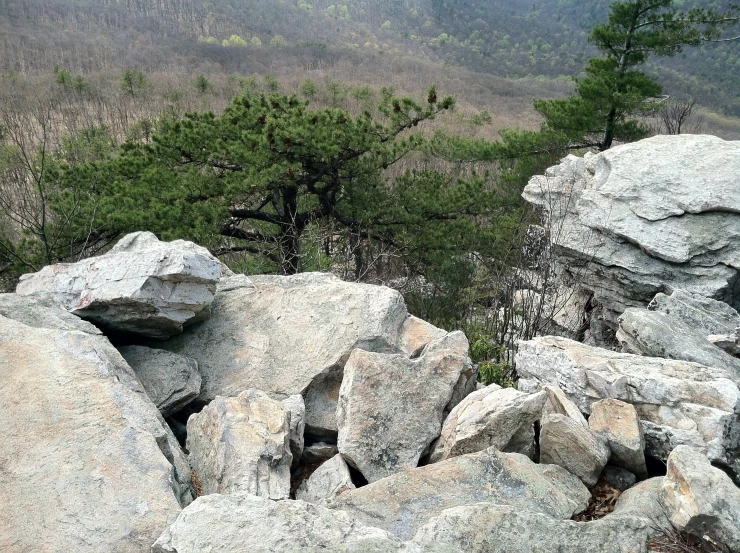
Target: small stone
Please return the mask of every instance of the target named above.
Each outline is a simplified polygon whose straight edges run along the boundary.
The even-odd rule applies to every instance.
[[[312,503],[319,503],[349,490],[356,488],[352,481],[348,466],[340,455],[336,455],[324,463],[315,471],[311,475],[308,479],[303,481],[296,492],[296,499]]]
[[[602,476],[607,484],[616,489],[623,492],[635,485],[637,481],[636,475],[629,471],[623,468],[610,465],[607,465],[602,472]]]

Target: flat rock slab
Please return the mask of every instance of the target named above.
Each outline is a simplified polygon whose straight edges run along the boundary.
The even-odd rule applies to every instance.
[[[191,416],[187,423],[187,447],[191,466],[198,476],[204,494],[244,492],[271,499],[287,499],[290,492],[290,472],[292,461],[290,442],[290,413],[281,402],[272,399],[263,392],[255,390],[248,390],[236,397],[217,397],[199,413]]]
[[[127,346],[118,348],[119,352],[135,372],[147,393],[165,418],[181,409],[200,394],[201,377],[198,371],[197,362],[193,359],[164,350],[140,346]]]
[[[162,345],[165,349],[197,359],[203,380],[200,400],[208,402],[218,395],[235,396],[249,388],[259,389],[280,400],[300,392],[306,400],[306,429],[337,435],[335,413],[343,367],[352,350],[359,347],[368,351],[396,352],[401,328],[408,315],[402,296],[389,288],[344,282],[329,274],[304,273],[289,277],[268,276],[250,277],[239,275],[225,279],[220,284],[208,319]]]
[[[740,325],[740,314],[726,303],[678,289],[669,295],[662,293],[657,294],[648,306],[648,310],[666,314],[680,320],[685,324],[701,333],[705,336],[723,334],[732,334]]]
[[[16,289],[17,294],[24,296],[48,296],[59,302],[70,312],[108,331],[132,333],[159,339],[164,339],[182,332],[184,325],[206,318],[218,282],[222,274],[221,264],[205,249],[186,241],[160,242],[152,233],[135,233],[126,236],[106,254],[69,264],[59,264],[47,266],[37,273],[23,275]]]
[[[338,448],[343,457],[353,466],[358,469],[370,483],[407,468],[416,467],[421,456],[440,432],[444,409],[451,400],[454,388],[460,377],[472,364],[468,357],[468,342],[463,332],[454,332],[434,341],[425,347],[420,358],[410,359],[403,355],[389,355],[356,350],[352,353],[345,366],[337,410],[338,434]]]
[[[363,525],[348,514],[298,500],[274,501],[243,493],[226,495],[215,494],[199,497],[177,517],[176,521],[164,531],[151,548],[151,553],[202,553],[206,551],[230,553],[271,553],[315,547],[323,551],[337,545],[368,540],[380,540],[384,542],[396,542],[384,531]]]
[[[527,394],[511,388],[502,389],[494,384],[469,395],[452,410],[443,425],[439,439],[435,444],[429,457],[429,462],[434,463],[454,456],[481,451],[493,446],[502,451],[515,452],[519,445],[516,440],[523,432],[527,432],[540,417],[547,395],[545,391],[533,394]]]
[[[191,478],[181,450],[131,369],[104,336],[66,328],[68,323],[56,308],[37,318],[41,326],[31,326],[0,315],[0,426],[4,429],[0,454],[0,552],[9,553],[45,551],[141,553],[148,550],[170,517],[177,514],[190,491],[180,487]],[[62,329],[48,328],[56,318]],[[29,323],[28,310],[19,317]],[[178,475],[173,463],[183,471]],[[36,315],[44,313],[36,306]]]
[[[330,508],[348,511],[366,524],[385,529],[401,539],[410,539],[424,523],[447,508],[484,502],[512,506],[566,520],[587,506],[591,496],[587,489],[577,478],[558,466],[536,464],[522,454],[502,453],[491,448],[483,452],[455,457],[441,462],[414,469],[410,469],[354,490],[345,492],[327,504]]]

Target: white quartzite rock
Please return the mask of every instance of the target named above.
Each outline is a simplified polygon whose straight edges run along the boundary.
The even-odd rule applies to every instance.
[[[312,473],[310,477],[302,483],[296,492],[296,499],[302,500],[313,503],[318,503],[324,500],[329,499],[343,492],[351,489],[355,489],[348,467],[341,455],[336,455],[324,463]]]
[[[305,403],[301,394],[297,394],[284,399],[282,403],[289,417],[289,436],[291,453],[293,458],[292,465],[296,466],[302,455],[304,447],[305,415]]]
[[[174,354],[168,351],[140,346],[126,346],[118,348],[119,352],[135,372],[147,393],[164,417],[168,417],[199,396],[201,380],[196,361],[190,358]]]
[[[659,493],[659,500],[668,518],[677,529],[699,537],[707,535],[732,551],[740,551],[740,490],[725,473],[711,465],[704,455],[688,446],[679,446],[671,454],[668,459],[667,473]]]
[[[647,478],[647,471],[644,454],[645,440],[637,413],[633,405],[614,399],[605,399],[591,404],[591,415],[588,422],[589,428],[604,438],[607,442],[612,454],[610,463],[628,470],[635,474],[639,479]]]
[[[579,423],[581,426],[588,427],[588,423],[579,409],[565,394],[561,389],[553,386],[546,386],[542,389],[547,393],[547,398],[544,405],[542,413],[542,420],[551,414],[558,414],[566,416]]]
[[[70,329],[61,308],[44,307],[31,301],[20,317],[24,323],[0,315],[0,425],[3,429],[0,464],[0,550],[4,553],[25,553],[31,551],[52,551],[140,553],[147,550],[167,521],[190,498],[188,467],[177,443],[130,368],[105,337],[85,331],[92,326],[79,320],[79,329]],[[15,297],[3,294],[0,304],[14,303]],[[59,322],[61,329],[52,328]]]
[[[338,433],[338,448],[343,457],[371,482],[417,465],[421,456],[440,432],[444,410],[450,401],[454,387],[460,376],[472,365],[468,357],[468,342],[462,332],[453,332],[427,345],[419,358],[410,359],[405,356],[372,353],[357,349],[353,352],[345,366],[337,410]]]
[[[184,325],[206,318],[222,270],[220,262],[202,248],[191,243],[182,241],[167,243],[158,241],[152,233],[135,233],[126,236],[106,254],[70,264],[60,264],[44,267],[40,272],[22,276],[16,292],[24,296],[45,295],[59,301],[67,310],[108,330],[139,334],[153,338],[164,339],[181,332]]]
[[[446,335],[445,331],[436,327],[429,323],[410,314],[403,324],[399,338],[399,346],[400,352],[410,357],[414,357],[418,356],[427,344]]]
[[[662,506],[659,501],[659,494],[664,482],[664,477],[655,477],[640,482],[620,495],[615,505],[613,514],[627,516],[638,517],[649,521],[651,525],[665,531],[672,531],[673,527],[665,514]]]
[[[410,539],[421,526],[447,508],[484,502],[512,506],[566,520],[586,508],[591,496],[586,487],[574,476],[558,466],[536,464],[522,454],[502,453],[491,448],[482,452],[454,457],[438,463],[408,470],[341,494],[327,504],[331,508],[347,511],[366,523],[385,529],[402,539]]]
[[[236,397],[217,397],[199,413],[191,416],[188,420],[187,448],[190,453],[190,462],[201,483],[203,494],[244,492],[272,499],[286,499],[290,492],[290,471],[292,460],[290,445],[290,415],[281,403],[256,390],[248,390]]]
[[[547,396],[546,392],[527,394],[510,388],[502,389],[494,384],[469,395],[451,411],[443,425],[440,438],[433,447],[429,462],[434,463],[454,456],[481,451],[492,446],[502,451],[512,451],[510,442],[522,432],[530,429],[535,421],[540,419],[541,412]]]
[[[314,547],[323,549],[348,542],[361,542],[375,539],[393,542],[392,538],[384,531],[361,524],[348,514],[298,500],[273,501],[243,493],[226,495],[214,494],[200,497],[181,513],[173,524],[166,529],[152,547],[152,553],[203,553],[207,551],[229,553],[272,553]]]
[[[684,290],[676,290],[670,295],[658,293],[648,306],[649,310],[667,314],[682,321],[686,325],[698,331],[705,336],[727,334],[732,334],[740,325],[740,314],[726,303],[696,294],[692,294]]]

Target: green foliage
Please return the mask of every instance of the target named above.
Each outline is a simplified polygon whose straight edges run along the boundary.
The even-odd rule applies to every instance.
[[[200,74],[196,76],[194,82],[194,86],[197,91],[202,95],[209,91],[212,87],[212,85],[208,79],[204,75]]]
[[[306,99],[311,100],[316,95],[317,91],[317,86],[311,79],[307,79],[300,84],[299,91],[300,95]]]
[[[229,38],[222,41],[222,45],[225,47],[247,47],[247,42],[242,38],[238,35],[232,34]]]
[[[124,93],[134,97],[139,95],[145,91],[149,84],[143,72],[138,70],[126,69],[123,73],[120,80],[121,88]]]
[[[262,46],[262,42],[260,38],[256,36],[253,36],[250,41],[251,45],[256,47],[260,47]]]
[[[478,380],[486,385],[497,384],[505,388],[516,386],[515,375],[511,365],[505,360],[506,354],[506,347],[502,345],[496,345],[484,325],[472,325],[466,332],[470,345],[470,356],[472,361],[478,364]]]
[[[496,384],[504,388],[516,388],[516,381],[512,367],[508,362],[500,361],[502,362],[485,361],[480,363],[479,362],[478,380],[487,386],[491,384]]]
[[[278,34],[278,35],[273,36],[270,41],[270,45],[274,47],[283,47],[287,46],[287,42],[283,36]]]

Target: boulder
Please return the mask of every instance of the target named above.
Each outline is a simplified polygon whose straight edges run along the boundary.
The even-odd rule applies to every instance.
[[[636,410],[633,405],[614,399],[605,399],[591,404],[591,415],[588,421],[589,428],[605,439],[611,452],[611,463],[632,472],[640,479],[647,478],[647,469],[644,454],[645,440]]]
[[[191,416],[187,423],[187,448],[190,453],[190,464],[201,482],[203,494],[244,492],[271,499],[283,499],[288,497],[290,492],[290,471],[292,460],[290,445],[290,416],[283,404],[256,390],[248,390],[235,397],[217,397],[199,413]]]
[[[468,357],[468,342],[463,332],[453,332],[427,345],[418,359],[410,359],[404,355],[372,353],[358,349],[352,352],[344,368],[344,378],[340,389],[337,413],[339,451],[348,463],[358,469],[370,483],[407,468],[417,467],[420,458],[440,432],[444,410],[452,398],[453,390],[460,377],[472,365]]]
[[[201,380],[196,361],[190,358],[172,353],[168,351],[141,346],[126,346],[117,348],[119,352],[134,371],[147,393],[165,418],[178,411],[198,396],[200,392]]]
[[[278,400],[300,393],[306,401],[306,433],[332,440],[336,438],[336,405],[345,362],[355,348],[380,352],[395,352],[402,326],[408,315],[402,296],[397,292],[385,287],[345,282],[329,274],[304,273],[288,277],[272,276],[248,277],[241,275],[224,279],[219,285],[209,318],[162,345],[165,349],[197,359],[203,380],[200,400],[208,402],[218,395],[233,396],[248,388],[260,389]]]
[[[540,462],[559,465],[578,477],[589,488],[594,486],[597,482],[603,469],[609,460],[610,452],[605,440],[591,430],[566,416],[557,414],[552,414],[543,419],[540,434]]]
[[[21,296],[48,296],[59,302],[70,312],[108,331],[137,334],[162,340],[182,332],[184,326],[203,319],[207,316],[222,270],[220,262],[205,249],[186,241],[160,242],[153,234],[140,232],[127,235],[106,254],[73,263],[46,266],[39,272],[22,276],[16,290]]]
[[[587,489],[577,478],[558,466],[536,464],[522,454],[504,453],[490,448],[486,451],[451,458],[441,462],[414,469],[409,469],[357,489],[345,492],[327,503],[329,507],[349,512],[366,523],[385,529],[401,539],[410,539],[424,523],[447,508],[484,502],[511,506],[561,519],[567,519],[587,506],[591,496]]]
[[[566,416],[572,419],[584,427],[588,427],[588,422],[579,409],[565,394],[560,388],[553,386],[544,386],[543,390],[548,394],[542,412],[542,420],[551,414],[558,414]]]
[[[296,499],[312,503],[318,503],[335,496],[348,490],[355,489],[348,467],[341,455],[336,455],[315,470],[308,479],[303,481],[296,492]]]
[[[731,551],[740,551],[740,490],[724,472],[712,466],[701,452],[686,446],[679,446],[669,455],[666,476],[663,480],[658,497],[665,513],[672,524],[678,530],[700,538],[706,535]]]
[[[139,553],[148,549],[168,520],[190,499],[190,475],[187,463],[175,439],[132,371],[108,340],[87,322],[69,320],[60,307],[44,307],[44,302],[32,300],[17,314],[20,321],[0,314],[0,424],[3,434],[0,456],[0,552],[54,551]],[[18,299],[2,295],[0,301],[4,311]]]
[[[429,462],[434,463],[454,456],[481,451],[492,446],[502,451],[520,452],[519,437],[532,429],[534,422],[540,419],[541,412],[547,396],[546,391],[530,395],[511,388],[503,389],[494,384],[469,395],[452,410],[443,425],[439,439],[435,444],[429,457]]]
[[[618,498],[613,511],[613,515],[637,517],[647,520],[652,527],[667,532],[673,531],[673,527],[665,514],[662,506],[659,501],[659,495],[665,477],[655,477],[640,482],[623,492]]]
[[[398,348],[400,352],[410,357],[418,357],[425,346],[429,343],[446,335],[446,331],[442,330],[427,322],[412,315],[409,315],[404,322],[400,334],[398,344]]]
[[[322,464],[338,454],[338,449],[336,445],[323,442],[318,442],[304,448],[301,460],[304,464],[311,465],[318,465]]]
[[[645,307],[657,293],[667,289],[680,289],[725,302],[737,308],[740,301],[740,196],[737,192],[737,175],[740,171],[740,141],[727,141],[711,136],[679,135],[653,137],[638,142],[621,145],[595,155],[589,153],[583,158],[570,155],[542,176],[532,177],[522,196],[545,213],[559,267],[567,275],[594,294],[595,300],[605,306],[605,319],[613,324],[626,307]]]
[[[639,518],[610,516],[591,522],[577,522],[552,518],[541,513],[508,506],[484,503],[447,509],[420,528],[412,542],[421,546],[434,545],[452,547],[470,553],[589,553],[645,553],[647,540],[651,530],[647,522]]]
[[[732,335],[740,325],[740,314],[726,303],[678,289],[673,291],[670,295],[660,293],[655,296],[648,306],[649,310],[668,315],[680,321],[705,336],[714,335]]]
[[[736,432],[740,410],[740,393],[737,376],[725,369],[705,366],[690,362],[632,355],[592,347],[560,337],[537,337],[530,341],[520,341],[517,357],[517,371],[520,376],[519,387],[531,392],[539,387],[550,385],[560,387],[582,412],[590,414],[592,402],[608,398],[617,399],[632,404],[636,408],[646,440],[645,454],[665,460],[672,449],[682,444],[704,448],[711,459],[738,472],[737,460],[740,455],[740,432]]]
[[[623,492],[633,487],[637,483],[637,478],[635,474],[623,468],[611,465],[607,465],[602,472],[602,477],[605,483],[621,492]]]
[[[11,293],[0,294],[0,316],[12,319],[33,328],[68,331],[78,331],[92,335],[102,335],[101,331],[94,325],[68,312],[59,302],[48,296],[42,296],[26,297]]]
[[[227,495],[214,494],[200,497],[180,513],[176,520],[164,531],[151,548],[151,553],[202,553],[206,551],[236,553],[270,553],[316,547],[323,551],[336,545],[367,540],[379,540],[383,542],[398,542],[384,531],[363,525],[348,514],[298,500],[274,501],[244,493],[235,493]]]
[[[303,398],[300,394],[296,394],[285,399],[282,403],[288,415],[289,421],[289,436],[290,448],[293,459],[292,466],[295,467],[300,460],[303,452],[304,446],[305,416],[305,403]]]

